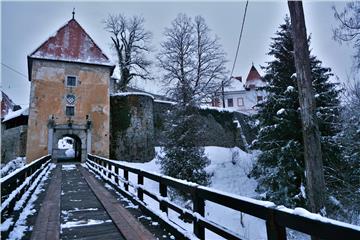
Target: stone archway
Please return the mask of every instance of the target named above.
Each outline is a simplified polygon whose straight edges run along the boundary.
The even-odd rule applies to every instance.
[[[90,152],[91,140],[91,134],[90,130],[85,127],[79,126],[57,125],[52,128],[49,128],[49,154],[51,154],[54,161],[60,161],[66,158],[64,149],[59,149],[58,145],[58,141],[64,137],[69,137],[74,139],[74,148],[75,152],[74,161],[85,162],[87,153]]]
[[[63,161],[70,161],[81,162],[81,148],[82,142],[80,138],[76,135],[72,134],[66,134],[59,140],[58,141],[58,145],[57,143],[58,148],[56,153],[58,162]]]

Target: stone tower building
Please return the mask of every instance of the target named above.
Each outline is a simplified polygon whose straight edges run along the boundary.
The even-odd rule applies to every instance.
[[[31,81],[31,87],[29,113],[26,161],[30,162],[47,154],[52,154],[55,161],[62,151],[57,147],[58,140],[66,136],[74,138],[75,154],[77,160],[84,161],[87,153],[97,154],[105,157],[109,155],[109,116],[110,112],[109,83],[114,67],[106,56],[74,18],[73,18],[28,56],[29,81]]]

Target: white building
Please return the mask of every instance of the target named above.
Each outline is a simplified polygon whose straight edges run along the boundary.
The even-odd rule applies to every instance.
[[[232,77],[231,80],[230,86],[224,88],[223,94],[219,94],[221,95],[213,101],[212,106],[217,107],[224,107],[236,111],[252,113],[256,112],[255,105],[264,99],[266,95],[266,91],[258,89],[261,87],[264,87],[266,84],[262,79],[256,68],[252,66],[246,79],[245,83],[242,82],[242,77]]]

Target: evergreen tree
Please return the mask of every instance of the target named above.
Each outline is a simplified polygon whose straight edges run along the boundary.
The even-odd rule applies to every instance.
[[[202,140],[201,125],[199,118],[198,108],[193,106],[178,104],[170,114],[168,125],[166,128],[167,139],[163,151],[166,154],[160,158],[162,172],[167,175],[177,178],[204,185],[210,184],[210,175],[206,173],[205,168],[210,162],[204,152],[204,147],[199,146]]]
[[[268,54],[274,58],[264,69],[266,73],[264,78],[268,85],[264,88],[269,94],[266,100],[259,104],[259,111],[257,115],[260,128],[257,139],[253,144],[254,148],[261,150],[257,163],[251,173],[258,181],[257,190],[263,198],[291,207],[298,206],[305,206],[306,194],[306,185],[303,149],[303,141],[296,75],[290,21],[286,16],[285,23],[281,25],[274,38]],[[333,165],[338,166],[340,150],[337,146],[335,135],[339,132],[339,92],[336,88],[336,84],[330,82],[331,70],[322,66],[320,61],[311,55],[311,66],[314,90],[315,94],[319,127],[322,137],[323,160],[325,168],[326,181],[331,173]],[[334,183],[328,181],[328,187],[334,188]]]

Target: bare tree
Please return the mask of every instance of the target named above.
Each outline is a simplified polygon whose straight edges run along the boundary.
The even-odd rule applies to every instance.
[[[129,18],[121,14],[113,15],[110,14],[104,22],[105,28],[111,35],[112,45],[117,55],[118,61],[118,65],[120,72],[120,81],[117,87],[117,91],[126,91],[127,86],[134,77],[139,77],[143,79],[149,79],[150,75],[148,68],[152,63],[145,57],[150,51],[150,41],[152,36],[150,32],[145,30],[144,25],[144,19],[138,16],[134,16]]]
[[[333,30],[333,38],[341,43],[344,42],[353,42],[353,46],[356,51],[354,57],[356,62],[356,66],[360,69],[360,2],[348,2],[345,8],[342,12],[338,12],[336,8],[333,6],[334,13],[334,17],[339,21],[339,26]]]
[[[225,54],[216,36],[212,36],[211,32],[204,19],[200,16],[195,17],[194,21],[189,17],[184,14],[179,14],[175,20],[171,23],[171,27],[166,29],[164,34],[167,39],[161,45],[162,49],[158,57],[160,67],[165,71],[164,78],[163,78],[168,90],[181,102],[198,104],[206,98],[210,98],[213,94],[221,88],[221,83],[225,78],[227,72],[225,66]]]

